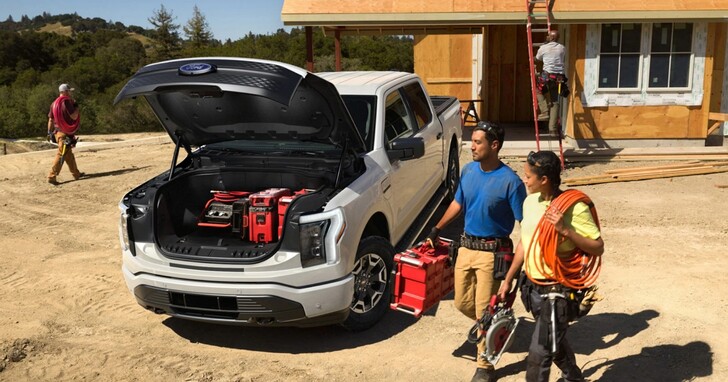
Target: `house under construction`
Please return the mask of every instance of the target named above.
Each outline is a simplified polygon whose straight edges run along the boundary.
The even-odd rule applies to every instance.
[[[582,147],[604,144],[613,147],[635,145],[723,145],[728,132],[725,121],[728,111],[728,0],[659,0],[648,2],[624,0],[585,1],[581,0],[554,0],[546,4],[545,16],[552,29],[558,29],[567,51],[565,68],[572,94],[561,104],[562,133]],[[479,118],[506,124],[534,125],[534,117],[530,73],[534,69],[529,59],[528,19],[535,16],[533,6],[542,0],[397,0],[371,0],[366,2],[349,0],[284,0],[282,19],[285,25],[323,28],[336,39],[343,34],[389,34],[414,36],[415,71],[423,78],[430,93],[455,95],[476,111]],[[534,35],[535,42],[543,41],[545,35]]]

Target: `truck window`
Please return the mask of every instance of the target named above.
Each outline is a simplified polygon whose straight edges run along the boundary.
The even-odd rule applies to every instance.
[[[385,120],[385,131],[387,142],[388,143],[399,137],[411,135],[414,130],[412,124],[412,118],[398,90],[389,94],[386,99]]]
[[[367,96],[347,95],[342,97],[347,108],[361,136],[366,143],[367,151],[371,151],[373,147],[374,132],[373,134],[376,111],[376,97],[372,96]]]
[[[418,82],[414,82],[405,86],[404,89],[407,99],[415,117],[418,130],[429,124],[432,120],[432,114],[427,101],[426,94]]]

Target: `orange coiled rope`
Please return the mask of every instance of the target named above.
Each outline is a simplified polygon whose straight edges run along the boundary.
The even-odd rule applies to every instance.
[[[537,257],[535,262],[537,270],[543,275],[556,282],[570,288],[577,289],[583,289],[594,285],[600,272],[601,264],[601,256],[592,256],[577,247],[570,255],[560,257],[557,250],[560,243],[565,239],[558,234],[554,225],[546,221],[543,215],[539,222],[526,252],[526,257],[530,255],[533,244],[537,241],[541,249],[542,256]],[[580,191],[571,189],[564,191],[557,197],[553,199],[549,208],[554,208],[563,213],[576,203],[583,202],[588,205],[593,218],[597,226],[600,227],[597,212],[591,200],[587,195]],[[534,279],[529,276],[532,282],[538,285],[554,285],[552,281],[546,282]]]

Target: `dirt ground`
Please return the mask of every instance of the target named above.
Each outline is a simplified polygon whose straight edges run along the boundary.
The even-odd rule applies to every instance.
[[[121,271],[117,205],[123,193],[169,167],[174,146],[152,140],[129,144],[130,135],[119,138],[102,137],[98,141],[122,140],[122,145],[79,148],[76,161],[87,176],[76,182],[64,167],[56,187],[45,182],[54,152],[44,151],[0,156],[0,381],[441,381],[469,381],[474,369],[475,348],[465,340],[472,323],[453,308],[451,295],[419,320],[393,310],[374,328],[362,333],[350,333],[337,326],[310,329],[220,326],[190,322],[151,313],[138,306],[125,286]],[[569,336],[581,367],[591,381],[728,381],[728,337],[725,332],[728,309],[728,257],[728,187],[728,173],[579,187],[595,201],[601,222],[606,249],[599,286],[605,299],[570,329]],[[533,325],[517,300],[516,315],[522,318],[512,347],[496,367],[499,381],[523,380],[527,347]],[[583,163],[567,170],[566,177],[602,173],[605,169],[663,164],[667,162]],[[522,162],[515,159],[506,161],[522,174]],[[551,381],[558,380],[559,372],[553,368]],[[464,149],[463,163],[471,158]],[[458,234],[455,227],[446,234]]]

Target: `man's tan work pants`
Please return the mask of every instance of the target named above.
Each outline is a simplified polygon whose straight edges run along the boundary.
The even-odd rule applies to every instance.
[[[67,165],[75,180],[80,177],[80,171],[78,170],[74,155],[71,147],[66,146],[65,143],[66,134],[59,131],[55,133],[56,142],[58,143],[58,148],[53,165],[48,176],[48,180],[54,180],[62,168],[63,163],[64,161]]]
[[[488,305],[492,296],[496,294],[500,285],[500,281],[496,282],[493,278],[494,255],[492,252],[472,250],[467,248],[461,247],[458,252],[454,273],[454,303],[456,308],[472,320],[478,320],[482,315],[483,311]],[[495,367],[479,355],[485,351],[485,341],[481,340],[477,346],[477,368],[493,369]]]

